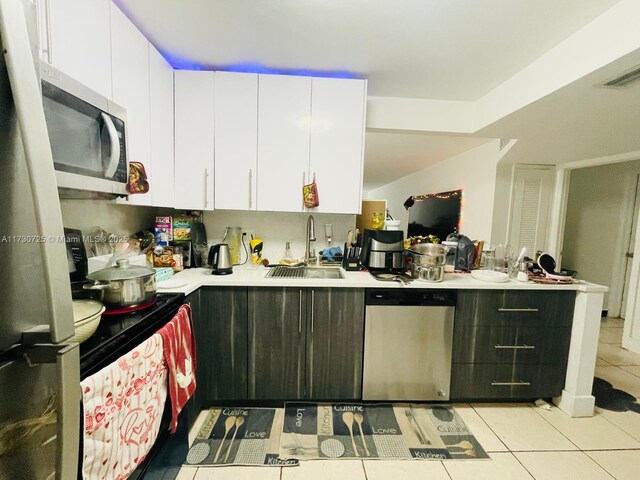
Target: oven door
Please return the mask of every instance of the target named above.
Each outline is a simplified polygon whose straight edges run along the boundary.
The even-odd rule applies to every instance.
[[[125,129],[124,115],[114,115],[107,111],[114,105],[88,89],[66,78],[73,87],[70,91],[61,87],[43,76],[42,87],[44,110],[58,183],[58,187],[117,194],[126,194],[127,172]],[[66,79],[56,75],[55,80]]]

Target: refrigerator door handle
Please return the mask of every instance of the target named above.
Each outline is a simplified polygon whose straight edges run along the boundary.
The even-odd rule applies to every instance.
[[[81,398],[79,364],[80,360],[79,349],[79,344],[73,343],[64,345],[40,344],[29,347],[24,351],[24,357],[30,366],[45,363],[56,363],[56,389],[55,406],[57,419],[56,480],[63,480],[76,478],[78,470],[78,462],[80,419],[78,412]]]
[[[0,0],[0,31],[2,38],[3,52],[16,110],[16,116],[20,127],[33,201],[41,254],[46,297],[46,303],[50,306],[49,323],[52,343],[59,343],[73,336],[74,328],[70,283],[60,279],[68,278],[68,268],[64,238],[62,214],[58,197],[57,184],[37,73],[33,61],[22,3],[9,0]]]

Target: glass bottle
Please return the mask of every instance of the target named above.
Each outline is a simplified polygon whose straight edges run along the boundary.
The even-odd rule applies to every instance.
[[[282,259],[292,259],[293,257],[293,255],[290,248],[290,243],[288,240],[285,245],[285,248]]]
[[[384,214],[382,213],[374,212],[372,215],[371,225],[371,229],[378,230],[382,229],[384,226]]]

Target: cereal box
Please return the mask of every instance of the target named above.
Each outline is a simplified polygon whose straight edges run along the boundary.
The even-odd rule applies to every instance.
[[[155,223],[155,233],[156,245],[167,246],[169,242],[173,240],[173,224],[171,216],[156,216]]]
[[[190,240],[191,236],[192,218],[184,216],[174,216],[173,219],[173,240],[177,241]]]

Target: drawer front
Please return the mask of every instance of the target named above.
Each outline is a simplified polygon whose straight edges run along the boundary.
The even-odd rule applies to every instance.
[[[571,338],[571,328],[516,327],[468,327],[455,329],[453,348],[453,363],[498,363],[547,364],[566,364],[567,356]]]
[[[571,327],[575,298],[575,291],[555,291],[507,290],[485,291],[462,290],[458,294],[456,309],[456,327],[477,326],[512,326]]]
[[[560,395],[564,386],[566,367],[558,365],[488,364],[452,364],[451,393],[449,398],[453,401],[481,399],[524,399],[553,397]]]

